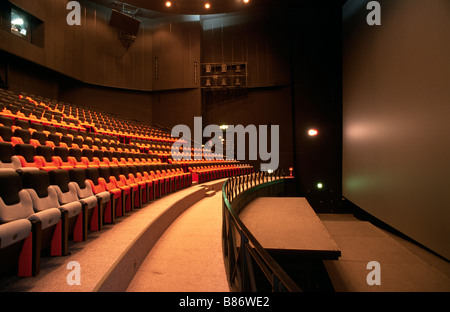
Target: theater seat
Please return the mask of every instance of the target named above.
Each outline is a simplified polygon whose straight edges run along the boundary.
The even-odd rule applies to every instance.
[[[104,194],[104,192],[108,192],[110,195],[110,199],[107,204],[104,211],[103,218],[103,222],[108,224],[114,223],[115,219],[115,211],[117,206],[120,205],[119,209],[122,209],[122,195],[120,190],[112,188],[110,189],[107,188],[106,181],[100,177],[99,168],[86,168],[85,171],[87,180],[90,185],[93,192],[96,195]]]
[[[83,162],[82,155],[82,150],[78,148],[71,148],[70,147],[69,152],[68,160],[73,168],[81,168],[85,169],[89,166],[85,163],[87,162]]]
[[[16,170],[17,169],[21,168],[21,164],[20,159],[16,156],[14,154],[14,148],[12,144],[7,142],[0,142],[0,168],[8,168]]]
[[[47,140],[47,136],[44,132],[38,131],[34,131],[32,134],[32,140],[34,143],[32,144],[36,146],[39,145],[45,145],[45,143]]]
[[[19,186],[20,180],[17,174],[12,170],[8,170],[0,169],[0,192],[1,196],[0,203],[0,275],[8,272],[14,268],[19,276],[31,276],[36,275],[37,267],[36,253],[33,260],[31,251],[32,241],[32,224],[27,218],[34,213],[30,205],[27,213],[26,211],[25,200],[20,198],[19,193]],[[21,213],[23,209],[25,213]]]
[[[68,158],[69,156],[69,152],[68,148],[64,147],[54,147],[53,150],[54,154],[53,158],[53,162],[59,169],[63,169],[68,170],[73,168],[73,166],[71,162]]]
[[[83,163],[88,167],[86,168],[97,168],[99,167],[97,163],[95,163],[93,157],[94,157],[93,150],[89,149],[82,149],[82,157],[81,159]]]
[[[58,208],[61,212],[61,225],[60,229],[61,233],[61,241],[56,244],[52,250],[52,255],[68,255],[68,244],[69,236],[73,236],[75,227],[77,228],[77,222],[82,221],[79,217],[82,211],[82,205],[78,202],[74,202],[62,205],[59,204],[58,197],[55,189],[51,187],[48,172],[41,170],[29,171],[23,172],[21,176],[23,188],[29,193],[33,203],[33,207],[34,211],[38,212],[53,208]]]
[[[130,187],[125,185],[120,180],[120,172],[118,167],[113,166],[111,167],[100,167],[99,172],[101,179],[103,179],[106,188],[110,191],[118,192],[116,191],[119,190],[121,194],[121,200],[120,204],[116,206],[116,217],[120,217],[124,215],[127,210],[131,210],[132,204],[132,191]]]
[[[8,126],[0,126],[0,137],[2,142],[11,142],[12,144],[12,139],[13,133],[12,128]]]
[[[30,141],[32,137],[31,133],[27,130],[19,128],[18,128],[13,131],[13,136],[11,139],[11,143],[12,141],[13,145],[20,144],[30,144]]]
[[[134,175],[130,173],[130,167],[126,166],[120,166],[122,167],[118,167],[120,174],[119,176],[122,183],[123,183],[131,188],[132,192],[131,197],[132,195],[131,207],[134,208],[140,207],[142,204],[142,194],[144,189],[142,188],[141,184],[138,184],[135,179]],[[133,167],[135,166],[130,166]],[[131,210],[126,210],[129,211]]]
[[[87,207],[88,213],[88,226],[91,231],[98,231],[102,230],[103,224],[103,216],[108,203],[110,202],[110,193],[106,191],[95,194],[92,189],[90,184],[87,179],[85,170],[81,168],[75,168],[68,171],[71,183],[74,186],[77,192],[77,195],[81,202]]]
[[[37,167],[42,170],[49,171],[58,169],[58,165],[53,162],[53,150],[54,149],[49,146],[44,145],[40,145],[35,148],[36,152],[35,161],[37,163]]]
[[[36,149],[33,145],[27,144],[19,144],[14,146],[14,153],[19,159],[21,163],[21,167],[24,168],[37,168],[37,169],[41,167],[40,162],[36,157],[35,159],[36,153]]]
[[[88,227],[87,226],[87,208],[85,204],[79,200],[77,192],[75,185],[70,184],[70,179],[68,171],[64,169],[56,169],[48,172],[50,183],[57,193],[58,199],[60,205],[66,205],[78,202],[82,205],[82,210],[77,219],[74,226],[73,233],[73,241],[82,241],[86,240]]]
[[[135,167],[137,171],[135,175],[137,180],[144,181],[147,185],[147,190],[143,195],[143,202],[145,203],[155,199],[155,184],[153,180],[145,170],[145,165]]]
[[[140,207],[144,204],[146,204],[149,200],[149,188],[150,190],[152,184],[147,182],[143,180],[143,176],[142,175],[138,170],[138,168],[143,166],[132,166],[130,167],[129,168],[128,177],[131,182],[138,185],[139,186],[138,191],[138,192],[135,196],[135,205],[136,207]]]
[[[40,255],[43,250],[50,249],[61,241],[60,223],[61,217],[61,213],[59,209],[53,208],[38,212],[34,212],[32,200],[28,192],[22,189],[21,179],[18,173],[11,169],[1,169],[0,174],[0,255],[1,262],[0,270],[9,268],[7,259],[13,260],[18,268],[18,276],[23,277],[28,277],[38,275],[39,271]]]

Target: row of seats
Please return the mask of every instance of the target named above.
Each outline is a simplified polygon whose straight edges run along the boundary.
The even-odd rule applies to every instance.
[[[141,122],[134,120],[130,120],[105,112],[67,103],[55,101],[32,95],[28,95],[24,93],[17,95],[11,92],[0,90],[0,109],[3,115],[14,118],[19,118],[37,122],[53,124],[59,127],[64,127],[81,131],[89,131],[117,137],[124,143],[134,138],[170,143],[175,141],[168,132]]]
[[[81,241],[86,239],[89,231],[101,231],[104,224],[113,224],[117,218],[153,200],[191,185],[191,174],[173,166],[156,168],[142,165],[136,166],[120,166],[61,169],[46,171],[35,168],[28,170],[0,169],[0,257],[2,265],[0,271],[4,272],[16,268],[19,276],[25,277],[39,275],[39,260],[42,255],[63,256],[68,254],[68,240]]]
[[[16,171],[12,169],[0,169],[0,257],[2,261],[1,271],[7,271],[13,268],[17,268],[18,276],[24,277],[38,275],[41,255],[62,256],[67,254],[69,238],[78,241],[83,239],[84,235],[83,228],[85,223],[83,208],[85,206],[79,197],[71,198],[75,194],[68,192],[63,192],[59,187],[50,184],[50,176],[47,172],[39,170],[21,171]]]
[[[115,150],[120,149],[154,155],[158,156],[163,162],[167,162],[172,156],[171,145],[165,144],[157,144],[142,140],[133,140],[128,144],[118,142],[116,137],[105,135],[86,132],[79,132],[75,130],[62,127],[58,128],[50,125],[44,125],[39,123],[35,123],[19,119],[14,120],[4,116],[0,116],[0,141],[12,142],[13,144],[22,143],[37,145],[63,146],[66,147]],[[203,153],[201,149],[192,148],[191,151],[187,151],[183,154],[188,154],[194,157]],[[203,156],[206,158],[210,155],[204,154]]]
[[[254,172],[254,168],[251,166],[246,164],[242,164],[236,161],[213,161],[185,162],[179,161],[181,162],[174,162],[172,163],[178,165],[183,168],[187,168],[187,172],[190,172],[192,175],[192,179],[194,182],[203,183],[214,180],[233,176],[245,174],[249,174]]]

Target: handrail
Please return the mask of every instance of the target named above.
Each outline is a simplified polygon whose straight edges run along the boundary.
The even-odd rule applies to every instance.
[[[248,291],[258,291],[262,288],[256,280],[256,270],[259,269],[260,275],[265,277],[265,281],[269,283],[272,292],[288,291],[289,292],[301,292],[302,290],[262,246],[243,223],[234,209],[233,204],[238,198],[268,187],[276,186],[285,182],[284,172],[278,169],[275,173],[260,172],[232,177],[225,182],[222,189],[223,209],[223,226],[222,231],[223,253],[227,271],[227,275],[230,286],[235,291],[247,292]]]

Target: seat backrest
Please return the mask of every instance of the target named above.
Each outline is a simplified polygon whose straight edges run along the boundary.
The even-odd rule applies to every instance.
[[[49,125],[44,125],[44,130],[50,132],[50,134],[55,134],[56,132],[56,127]]]
[[[71,182],[74,182],[78,184],[80,188],[80,189],[84,189],[86,186],[86,180],[87,178],[85,169],[79,168],[75,168],[73,169],[69,169],[68,174],[69,172],[69,177]],[[94,169],[96,168],[92,168],[90,169]]]
[[[86,178],[90,180],[95,184],[93,185],[98,185],[99,183],[99,176],[100,178],[99,169],[97,168],[86,168],[88,169],[83,169],[85,170]]]
[[[133,166],[129,167],[129,173],[134,174],[132,175],[136,177],[136,175],[139,169],[137,169],[143,166],[138,165],[140,166]]]
[[[22,187],[25,189],[31,189],[35,190],[39,198],[45,198],[49,195],[48,190],[49,185],[50,187],[50,182],[48,173],[42,170],[38,170],[34,171],[24,171],[21,175]]]
[[[65,204],[78,201],[78,196],[76,186],[72,183],[71,183],[68,171],[63,169],[49,171],[49,175],[50,183],[56,191],[60,204]]]
[[[110,176],[113,176],[117,179],[115,180],[120,180],[121,170],[118,166],[112,166],[109,168]]]
[[[69,151],[67,148],[63,147],[56,147],[52,150],[54,151],[54,156],[60,157],[63,162],[67,162],[68,161]]]
[[[47,140],[47,136],[44,132],[40,131],[34,131],[32,135],[32,139],[38,140],[41,145],[45,145],[45,143]]]
[[[63,135],[61,138],[61,142],[65,143],[68,147],[72,146],[73,141],[72,137],[71,137],[67,135]]]
[[[34,129],[39,132],[40,132],[44,131],[44,127],[43,124],[35,122],[33,122],[30,124],[30,128]]]
[[[56,145],[54,146],[59,146],[60,144],[60,139],[59,135],[52,133],[50,133],[49,135],[48,133],[47,140],[52,142]]]
[[[69,192],[69,185],[70,179],[68,171],[63,169],[59,169],[57,170],[52,170],[48,172],[50,183],[51,185],[55,185],[59,186],[59,187],[63,193],[65,193]]]
[[[28,193],[22,189],[21,180],[19,174],[11,169],[2,169],[0,172],[0,224],[9,222],[20,219],[25,219],[34,213],[31,199]]]
[[[4,142],[0,142],[0,162],[4,164],[9,163],[7,164],[12,163],[12,156],[14,156],[14,148],[12,144],[10,143]]]
[[[84,139],[80,136],[75,136],[72,141],[72,144],[76,144],[78,147],[82,148],[82,147],[84,143]]]
[[[69,151],[69,156],[74,157],[79,163],[81,160],[82,154],[82,150],[77,148],[70,148]]]
[[[34,146],[29,144],[18,144],[14,146],[14,153],[15,155],[19,155],[23,157],[27,163],[33,163],[34,161],[34,157],[36,154],[36,150]]]
[[[89,161],[93,161],[93,159],[94,155],[93,150],[87,149],[83,149],[82,152],[82,156],[87,158]]]
[[[7,142],[11,142],[12,134],[13,136],[12,128],[8,126],[0,126],[0,136],[3,140],[3,141]]]
[[[17,119],[15,122],[15,126],[19,127],[25,130],[29,130],[27,129],[30,128],[30,124],[29,121],[25,120]]]
[[[11,118],[1,115],[0,118],[0,123],[4,125],[6,127],[7,127],[11,128],[13,126],[14,122],[15,121]]]
[[[95,157],[99,159],[101,162],[103,159],[104,155],[103,151],[99,150],[94,150],[93,153],[94,154],[93,157]]]
[[[47,162],[52,162],[52,158],[54,154],[53,149],[53,148],[49,146],[42,145],[36,147],[36,155],[42,156],[45,160]]]
[[[128,177],[130,172],[130,168],[127,166],[120,166],[120,168],[118,168],[121,175],[124,175],[127,179]]]
[[[22,187],[20,177],[18,173],[13,170],[1,169],[0,172],[0,196],[4,203],[9,206],[16,204],[20,202],[19,192],[21,191]]]

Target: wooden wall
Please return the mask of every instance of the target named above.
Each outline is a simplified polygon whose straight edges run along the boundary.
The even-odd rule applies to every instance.
[[[27,0],[13,0],[12,2],[43,21],[45,25],[45,42],[43,48],[35,46],[5,31],[0,33],[0,48],[6,51],[58,72],[86,83],[110,87],[147,91],[184,88],[194,88],[193,79],[194,62],[200,62],[200,23],[196,20],[173,17],[166,19],[151,20],[147,18],[139,17],[141,24],[139,32],[135,41],[128,49],[123,46],[118,37],[118,31],[108,25],[111,14],[111,9],[89,2],[80,1],[82,17],[80,26],[69,26],[65,20],[69,11],[65,8],[66,1],[50,0],[31,1]],[[155,78],[155,56],[159,59],[158,79]]]
[[[290,85],[289,50],[289,41],[286,40],[287,20],[279,18],[280,15],[274,14],[275,18],[271,18],[265,11],[257,11],[251,13],[239,13],[210,17],[206,17],[202,19],[203,32],[202,51],[202,63],[223,63],[243,62],[248,63],[248,86],[253,87]]]

